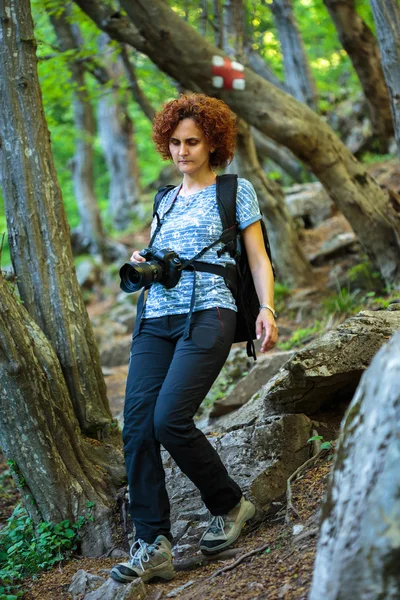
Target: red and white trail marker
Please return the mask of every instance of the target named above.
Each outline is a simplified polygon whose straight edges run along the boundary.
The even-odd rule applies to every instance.
[[[235,61],[231,61],[229,58],[216,55],[212,57],[212,83],[215,88],[229,90],[245,90],[244,68],[241,64]]]

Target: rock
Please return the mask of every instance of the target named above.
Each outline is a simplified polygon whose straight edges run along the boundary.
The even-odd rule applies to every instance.
[[[312,423],[305,415],[286,415],[262,418],[262,411],[258,410],[258,419],[251,425],[219,435],[209,437],[210,442],[215,446],[221,458],[231,475],[240,486],[244,493],[255,502],[260,515],[271,508],[271,503],[285,494],[287,478],[309,457],[309,446],[307,442],[311,434]],[[171,521],[180,525],[174,531],[176,544],[174,551],[179,554],[183,549],[197,548],[199,539],[208,523],[209,514],[195,485],[186,478],[173,461],[167,452],[163,450],[163,459],[166,476],[167,488],[171,504]],[[235,415],[247,408],[248,404],[236,411]],[[187,523],[186,531],[182,521]],[[178,539],[179,532],[184,533]]]
[[[82,569],[79,569],[74,575],[72,579],[71,584],[68,591],[72,596],[73,600],[77,600],[81,598],[83,594],[85,594],[89,591],[93,591],[104,583],[105,579],[101,577],[93,575],[89,573]]]
[[[216,432],[228,432],[254,425],[260,418],[262,418],[265,412],[264,399],[258,390],[247,403],[237,410],[233,412],[214,420],[214,422],[209,425],[206,431],[207,433]]]
[[[344,255],[349,251],[356,251],[360,246],[357,237],[353,232],[345,232],[339,234],[325,242],[321,247],[317,253],[309,256],[310,262],[315,265],[320,265],[330,259]]]
[[[123,411],[125,396],[125,390],[128,371],[128,364],[110,368],[107,367],[107,371],[103,368],[102,370],[105,377],[105,381],[107,389],[107,395],[112,415],[119,418]]]
[[[400,328],[400,311],[381,310],[383,311],[362,311],[355,316],[351,317],[333,330],[313,341],[295,354],[269,383],[259,392],[264,401],[266,414],[297,413],[313,414],[328,403],[351,400],[362,374],[369,365],[374,355],[391,335]]]
[[[107,343],[102,346],[100,350],[100,360],[102,366],[110,367],[128,364],[132,342],[132,334],[125,335],[113,338]]]
[[[92,258],[81,261],[76,267],[76,273],[78,281],[80,287],[86,289],[90,289],[96,284],[100,282],[102,274],[101,267],[101,259]]]
[[[334,204],[320,182],[311,183],[295,185],[285,190],[285,200],[291,215],[295,219],[301,218],[305,227],[315,227],[332,215]]]
[[[147,595],[147,591],[145,585],[141,579],[135,580],[127,584],[118,583],[111,579],[108,579],[103,585],[96,590],[87,594],[84,598],[84,600],[143,600]]]
[[[247,375],[238,382],[230,394],[223,399],[215,401],[209,417],[217,417],[229,413],[247,403],[254,394],[265,384],[269,381],[269,380],[287,361],[294,353],[289,351],[287,352],[278,352],[259,357],[255,365]]]
[[[398,600],[400,596],[399,559],[400,543],[400,503],[399,499],[400,481],[400,332],[397,332],[379,351],[363,376],[343,422],[334,464],[325,501],[322,510],[322,519],[310,600],[354,600],[374,600],[380,598],[387,600]]]
[[[125,303],[118,304],[110,311],[108,316],[108,320],[115,321],[120,324],[124,326],[124,333],[129,332],[132,334],[136,318],[136,306],[129,302],[123,302]]]

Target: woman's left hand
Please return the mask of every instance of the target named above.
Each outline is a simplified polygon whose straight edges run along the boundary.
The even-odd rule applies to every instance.
[[[278,338],[278,329],[273,315],[269,309],[264,308],[260,310],[260,312],[256,321],[256,333],[257,339],[261,338],[264,330],[265,335],[260,348],[260,352],[264,353],[271,349],[276,343]]]

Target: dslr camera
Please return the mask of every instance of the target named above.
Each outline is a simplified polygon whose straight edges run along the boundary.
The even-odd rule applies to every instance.
[[[177,253],[170,248],[158,250],[149,247],[142,250],[139,254],[146,259],[146,262],[138,263],[129,262],[124,264],[121,268],[119,273],[121,281],[120,286],[124,292],[129,293],[138,291],[142,288],[158,282],[170,289],[176,286],[181,276],[182,261]]]

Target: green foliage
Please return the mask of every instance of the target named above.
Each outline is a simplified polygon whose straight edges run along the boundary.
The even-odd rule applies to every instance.
[[[377,289],[384,290],[384,282],[379,272],[375,270],[372,264],[367,260],[364,261],[352,267],[351,267],[347,273],[348,280],[357,287],[363,290],[376,291]]]
[[[322,303],[328,313],[333,314],[349,315],[357,313],[361,310],[360,299],[360,294],[359,290],[350,291],[348,288],[341,287],[336,295],[334,294],[327,298],[323,299]]]
[[[284,311],[287,298],[289,298],[291,294],[291,289],[286,284],[275,282],[274,289],[275,309],[278,315]]]
[[[311,443],[315,441],[321,441],[320,450],[323,451],[333,451],[334,447],[332,441],[324,441],[324,437],[320,435],[314,435],[307,440],[307,443]],[[327,460],[331,460],[333,456],[333,454],[332,453],[327,456]]]
[[[35,574],[42,570],[46,570],[68,557],[77,547],[78,534],[85,522],[85,518],[81,517],[77,523],[71,524],[68,519],[56,524],[44,521],[40,523],[35,527],[32,520],[28,515],[25,509],[19,504],[14,510],[5,527],[0,530],[0,580],[3,584],[0,588],[0,600],[10,600],[23,596],[20,582],[24,577]],[[89,511],[93,508],[93,503],[88,504]]]
[[[296,330],[293,334],[290,339],[284,342],[278,342],[277,347],[283,350],[289,350],[303,345],[313,340],[319,332],[320,333],[324,328],[322,321],[316,321],[314,325],[311,327]]]

